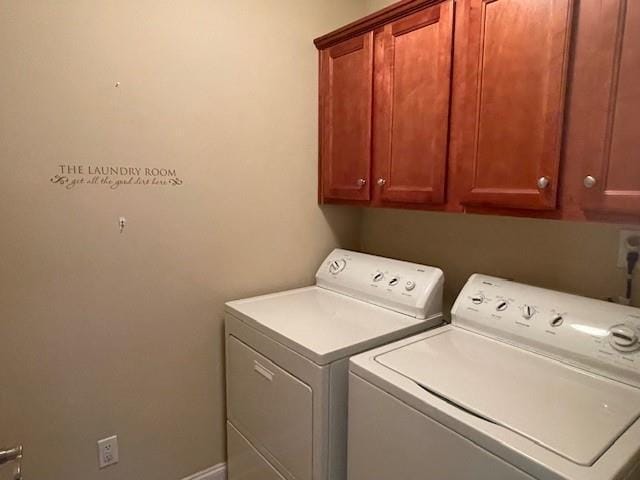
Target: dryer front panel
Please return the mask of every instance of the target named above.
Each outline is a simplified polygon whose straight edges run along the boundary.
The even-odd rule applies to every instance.
[[[243,435],[231,424],[227,422],[227,435],[228,443],[227,448],[228,452],[227,473],[229,480],[286,480],[259,452],[258,453]]]
[[[311,388],[233,336],[229,336],[227,344],[228,352],[228,412],[231,423],[270,460],[285,472],[287,477],[299,480],[312,480],[312,402],[313,393]]]

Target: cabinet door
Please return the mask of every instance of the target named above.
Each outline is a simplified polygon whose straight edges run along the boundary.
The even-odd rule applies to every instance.
[[[320,155],[321,195],[322,199],[369,201],[369,184],[371,157],[371,138],[373,59],[373,32],[365,34],[321,51],[320,93],[321,111],[320,123],[321,135]]]
[[[589,58],[584,60],[596,71],[584,71],[585,77],[600,79],[598,83],[592,86],[584,82],[577,85],[575,95],[581,95],[579,101],[586,102],[589,107],[585,114],[575,121],[581,122],[581,135],[590,147],[590,151],[584,151],[582,161],[584,165],[582,172],[583,192],[581,203],[584,209],[615,213],[640,214],[640,3],[636,0],[602,0],[598,9],[589,13],[598,24],[598,37],[589,39],[595,43]]]
[[[447,1],[387,25],[376,32],[375,41],[374,118],[374,199],[383,201],[427,204],[444,203],[450,103],[453,20],[453,2]]]
[[[561,147],[566,75],[572,14],[572,0],[459,0],[458,24],[459,36],[456,42],[456,55],[460,55],[461,72],[454,85],[454,95],[461,93],[463,105],[455,126],[459,131],[461,145],[456,154],[456,163],[463,173],[462,204],[540,210],[556,208],[556,204]]]

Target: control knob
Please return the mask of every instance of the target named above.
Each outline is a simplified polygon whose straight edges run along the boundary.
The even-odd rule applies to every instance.
[[[555,328],[559,327],[564,323],[564,319],[562,315],[555,315],[550,321],[550,326]]]
[[[485,298],[483,294],[479,293],[471,297],[471,300],[473,304],[479,305],[483,303]]]
[[[509,305],[507,301],[499,301],[499,302],[496,307],[496,311],[502,312],[506,310],[508,310],[507,309]]]
[[[389,285],[389,286],[393,286],[391,287],[398,285],[399,281],[399,279],[398,277],[394,277],[390,280]]]
[[[373,281],[376,282],[380,282],[384,277],[384,273],[382,272],[377,272],[373,277]]]
[[[344,270],[346,266],[346,260],[342,259],[338,259],[340,260],[335,260],[329,263],[329,272],[334,275],[336,275]]]
[[[525,304],[522,308],[522,317],[528,320],[532,318],[535,315],[536,311],[534,307]]]
[[[637,333],[632,326],[621,324],[611,328],[609,332],[609,337],[611,345],[617,350],[625,352],[629,352],[634,351],[640,348],[640,341]]]

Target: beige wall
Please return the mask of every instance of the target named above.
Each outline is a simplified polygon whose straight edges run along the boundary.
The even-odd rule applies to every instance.
[[[349,208],[318,208],[316,203],[317,107],[317,56],[311,39],[363,14],[360,1],[327,0],[173,1],[166,0],[48,1],[2,0],[0,17],[0,222],[0,443],[25,442],[25,478],[48,480],[79,479],[175,480],[224,460],[222,313],[224,300],[311,283],[319,260],[334,246],[358,247],[359,213]],[[60,164],[121,165],[174,168],[185,183],[181,187],[124,186],[116,190],[88,184],[67,190],[50,182]],[[116,433],[120,436],[120,464],[98,473],[95,440]],[[117,217],[127,217],[126,233],[118,234]]]
[[[366,0],[366,7],[367,13],[371,13],[386,7],[393,3],[396,3],[395,0],[389,1],[391,0]]]
[[[487,216],[392,210],[371,210],[364,214],[362,232],[362,249],[368,252],[438,266],[445,272],[445,304],[450,307],[470,274],[477,272],[494,275],[540,286],[598,298],[616,297],[624,294],[626,276],[624,271],[616,267],[619,227],[610,225]],[[636,304],[640,299],[640,282],[636,282],[635,294]]]

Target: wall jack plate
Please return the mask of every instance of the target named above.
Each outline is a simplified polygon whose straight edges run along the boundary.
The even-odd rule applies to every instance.
[[[620,268],[627,268],[627,255],[630,250],[629,242],[634,243],[634,241],[640,240],[640,230],[621,230],[619,233],[619,246],[617,266]]]
[[[116,435],[97,441],[98,449],[98,458],[99,468],[101,469],[117,463],[119,462],[118,439]]]

